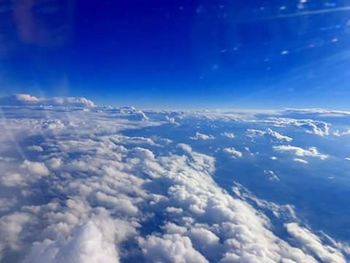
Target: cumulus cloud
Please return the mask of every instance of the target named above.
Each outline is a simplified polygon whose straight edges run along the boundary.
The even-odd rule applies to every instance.
[[[234,139],[235,138],[235,134],[231,132],[223,132],[225,133],[221,133],[221,136],[231,139]]]
[[[300,226],[296,223],[290,223],[285,225],[285,227],[289,234],[294,237],[296,241],[300,244],[303,249],[312,253],[316,254],[318,258],[323,262],[338,263],[345,263],[346,261],[343,255],[338,251],[332,247],[323,245],[319,237],[314,234],[307,229]]]
[[[103,215],[94,216],[85,223],[73,229],[70,237],[56,240],[45,239],[43,242],[35,242],[32,247],[30,254],[25,258],[24,262],[56,262],[81,263],[86,262],[97,263],[102,262],[111,263],[115,263],[119,262],[120,257],[114,243],[118,242],[116,236],[120,227],[125,227],[125,222],[124,225],[117,221],[113,221],[107,214]],[[120,229],[122,232],[126,230]]]
[[[0,105],[9,106],[14,106],[33,105],[37,105],[40,101],[40,99],[36,97],[29,94],[16,94],[14,95],[0,98]]]
[[[193,137],[190,138],[193,140],[211,140],[216,138],[213,135],[209,135],[197,132],[196,133]]]
[[[339,137],[343,136],[347,136],[350,135],[350,130],[346,130],[342,131],[337,130],[332,134],[335,136]]]
[[[19,212],[15,212],[15,213],[1,217],[0,220],[0,237],[1,235],[0,244],[0,257],[4,249],[9,248],[12,250],[17,251],[21,249],[21,244],[22,240],[21,235],[25,229],[26,224],[32,219],[30,215],[31,214]]]
[[[95,107],[95,106],[94,102],[83,97],[53,97],[55,98],[44,99],[40,100],[43,105],[54,106],[63,106],[78,107],[82,107],[91,108]]]
[[[148,120],[133,118],[134,109],[89,111],[69,111],[69,119],[54,107],[48,111],[42,108],[40,118],[33,119],[29,108],[27,117],[15,118],[6,121],[8,133],[0,134],[0,140],[7,148],[0,149],[16,160],[0,159],[0,189],[2,194],[0,201],[0,260],[7,262],[14,258],[18,261],[27,263],[74,262],[207,262],[315,262],[330,259],[342,259],[344,251],[333,245],[324,244],[310,229],[301,234],[293,226],[287,225],[288,239],[275,235],[271,221],[264,211],[268,209],[277,213],[286,210],[288,206],[269,205],[261,200],[252,202],[265,209],[259,209],[242,194],[232,194],[216,183],[213,177],[216,172],[216,159],[208,154],[199,152],[195,147],[181,142],[188,141],[188,137],[167,141],[144,134],[135,136],[125,134],[132,129],[137,132],[146,127],[151,128],[162,123],[162,113],[147,114]],[[290,152],[298,157],[323,157],[316,148],[304,149],[292,146],[280,146],[275,151]],[[234,148],[227,148],[226,153],[237,158],[243,155]],[[46,126],[53,122],[62,125],[53,131]],[[266,176],[273,178],[278,175],[271,170],[266,170]],[[305,235],[311,236],[315,242],[308,241]],[[10,141],[16,143],[17,147],[10,147]],[[15,154],[18,147],[21,154]],[[33,142],[33,138],[41,139]]]
[[[23,165],[22,165],[24,169],[28,171],[31,175],[36,176],[46,176],[50,173],[48,169],[44,163],[27,161],[28,160],[24,161]]]
[[[233,147],[228,147],[230,148],[225,148],[224,147],[223,152],[227,154],[233,158],[235,159],[238,158],[242,157],[243,154],[239,151],[238,151]]]
[[[29,145],[28,150],[35,152],[43,152],[44,150],[41,146],[33,145],[31,146],[30,147]]]
[[[281,134],[269,128],[264,131],[262,130],[252,129],[248,129],[246,133],[248,137],[252,138],[263,137],[265,136],[271,139],[283,142],[290,142],[293,140],[292,138]]]
[[[92,101],[82,97],[61,97],[45,98],[41,98],[33,96],[29,94],[16,94],[14,95],[0,98],[0,105],[5,106],[59,106],[78,107],[82,107],[91,108],[96,106]]]
[[[41,178],[49,175],[50,173],[48,169],[44,163],[36,162],[31,162],[26,160],[18,167],[12,169],[8,171],[4,171],[0,176],[0,185],[8,187],[12,187],[25,186],[34,182]]]
[[[297,158],[292,159],[296,162],[304,164],[307,164],[309,162],[303,159]]]
[[[284,153],[282,152],[284,152],[293,154],[298,157],[312,157],[324,160],[328,158],[328,155],[324,154],[321,154],[316,147],[310,147],[307,149],[302,149],[304,148],[288,145],[281,145],[279,146],[275,146],[272,148],[276,151]],[[296,161],[299,161],[300,163],[300,159]]]
[[[330,132],[331,124],[321,121],[310,119],[299,119],[275,117],[272,117],[265,120],[258,120],[258,122],[261,122],[271,124],[277,127],[283,127],[292,126],[305,129],[307,133],[316,135],[321,136],[326,136],[330,134]]]
[[[276,174],[274,171],[270,170],[264,170],[264,175],[268,177],[270,179],[268,180],[275,181],[279,181],[280,179]]]
[[[167,234],[161,237],[153,236],[146,237],[146,239],[142,238],[139,241],[140,246],[148,262],[173,262],[200,263],[204,263],[209,262],[200,253],[193,248],[191,240],[187,237],[182,236],[178,234],[173,234],[171,235]]]
[[[284,112],[288,114],[310,115],[318,116],[337,117],[344,117],[350,116],[350,112],[348,111],[333,110],[327,109],[315,108],[312,108],[308,109],[286,109]]]

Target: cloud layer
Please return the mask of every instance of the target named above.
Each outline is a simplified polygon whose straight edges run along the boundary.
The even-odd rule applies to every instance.
[[[78,107],[82,107],[91,108],[96,106],[92,101],[87,99],[83,97],[63,97],[45,98],[41,98],[33,96],[29,94],[16,94],[11,96],[0,98],[0,105],[3,106],[55,106]]]
[[[188,136],[167,138],[154,136],[144,132],[143,136],[128,134],[130,130],[134,131],[171,125],[177,126],[192,120],[193,116],[177,114],[175,121],[169,124],[166,117],[169,113],[142,112],[134,109],[109,109],[63,111],[55,107],[49,110],[26,109],[10,108],[3,112],[3,116],[13,116],[0,119],[5,130],[0,136],[1,147],[0,152],[0,260],[7,262],[75,262],[118,262],[122,261],[145,262],[346,262],[346,255],[340,243],[329,244],[305,225],[299,224],[293,216],[282,224],[285,238],[275,232],[273,223],[264,211],[283,211],[284,207],[264,201],[249,202],[243,193],[244,189],[231,192],[222,188],[213,178],[217,170],[215,157],[199,151],[188,143],[194,140],[216,141],[217,136],[191,130],[192,139]],[[326,156],[313,147],[305,149],[300,147],[280,144],[293,140],[288,136],[269,129],[262,131],[261,135],[273,138],[273,150],[280,153],[289,153],[298,157],[312,157],[324,160]],[[234,147],[222,147],[223,153],[235,158],[244,159],[244,155]],[[239,135],[221,131],[222,136],[231,143],[237,141]],[[280,181],[279,177],[274,171],[264,170],[265,175],[274,181]],[[29,103],[37,103],[35,98],[26,96],[22,100],[34,101]],[[242,138],[247,137],[244,131]]]

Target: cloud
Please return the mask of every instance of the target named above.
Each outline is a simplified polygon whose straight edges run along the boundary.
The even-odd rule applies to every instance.
[[[193,248],[191,240],[187,237],[182,236],[178,234],[173,234],[171,235],[167,234],[161,237],[153,236],[149,236],[146,238],[140,238],[139,243],[143,253],[146,256],[147,262],[175,262],[198,263],[204,263],[209,262],[200,253]]]
[[[29,213],[16,212],[9,215],[4,216],[0,218],[0,237],[1,235],[0,244],[0,257],[6,248],[9,248],[14,251],[20,251],[22,243],[21,235],[25,231],[25,227],[27,223],[31,221],[32,217]]]
[[[348,129],[349,130],[341,131],[338,130],[333,133],[333,135],[339,137],[343,136],[347,136],[350,135],[350,130]]]
[[[264,170],[264,175],[268,177],[270,179],[268,180],[275,181],[280,181],[280,179],[276,174],[274,171],[270,170]]]
[[[192,137],[190,138],[193,140],[210,140],[215,139],[215,137],[211,135],[204,134],[202,133],[196,132],[196,134]]]
[[[254,129],[248,129],[246,133],[248,137],[252,138],[263,137],[265,136],[271,139],[283,142],[290,142],[293,140],[292,138],[281,134],[269,128],[265,131]]]
[[[225,133],[221,133],[221,136],[231,139],[234,139],[235,138],[235,134],[230,132],[223,132]]]
[[[41,98],[33,96],[29,94],[17,94],[6,97],[0,98],[0,105],[3,106],[56,106],[77,107],[81,107],[92,108],[96,106],[92,101],[87,99],[83,97],[61,97],[45,98]]]
[[[36,162],[31,162],[26,160],[18,167],[13,167],[8,171],[6,171],[7,167],[3,167],[5,170],[1,176],[0,174],[0,185],[8,187],[13,187],[26,186],[40,179],[40,178],[48,176],[50,173],[48,169],[44,163]]]
[[[307,229],[301,227],[296,223],[291,223],[284,225],[289,234],[301,245],[303,249],[312,253],[316,254],[319,259],[323,262],[338,263],[346,262],[344,256],[338,251],[332,247],[323,245],[320,239],[314,234]]]
[[[220,242],[220,238],[215,234],[211,231],[206,228],[202,227],[192,227],[188,233],[188,235],[190,238],[195,247],[204,255],[209,259],[214,260],[220,255],[222,248]]]
[[[297,158],[292,159],[296,162],[304,164],[307,164],[309,162],[303,159]]]
[[[348,111],[333,110],[317,108],[313,108],[309,109],[287,109],[284,111],[286,114],[290,114],[307,115],[312,115],[317,117],[321,116],[330,117],[345,117],[350,116],[350,112]]]
[[[135,206],[134,206],[132,202],[126,198],[121,197],[117,197],[105,194],[106,193],[101,192],[97,192],[95,196],[96,196],[96,200],[97,204],[101,205],[107,208],[108,208],[115,213],[119,213],[123,215],[128,215],[132,216],[137,214],[138,210],[139,209]]]
[[[53,97],[55,98],[43,99],[41,101],[42,105],[53,106],[59,106],[78,107],[82,107],[91,108],[95,107],[95,106],[94,102],[83,97]]]
[[[28,150],[35,152],[43,152],[44,150],[41,146],[33,145],[31,146],[30,147],[29,145]]]
[[[16,94],[14,95],[0,98],[0,105],[9,106],[16,106],[33,105],[38,105],[36,104],[40,103],[40,99],[36,97],[29,94]]]
[[[15,160],[5,158],[0,160],[0,190],[2,194],[0,201],[0,260],[7,262],[14,258],[26,263],[87,262],[250,262],[315,262],[332,250],[341,258],[343,251],[335,245],[318,242],[321,249],[316,251],[313,245],[307,247],[289,226],[288,238],[276,235],[268,214],[292,214],[293,210],[289,205],[281,206],[234,193],[228,192],[215,182],[217,160],[208,154],[199,152],[195,147],[181,142],[188,141],[188,137],[168,140],[151,136],[141,129],[157,127],[161,131],[165,113],[147,113],[149,120],[132,118],[133,110],[121,110],[101,109],[92,111],[72,110],[66,116],[58,107],[42,108],[35,111],[38,117],[33,120],[32,109],[27,109],[18,114],[18,109],[9,109],[15,116],[6,120],[6,132],[0,134],[0,142],[4,145],[0,153]],[[316,148],[305,149],[292,146],[280,146],[275,151],[288,152],[298,157],[323,157]],[[227,148],[227,153],[238,158],[243,155],[234,148]],[[191,117],[183,116],[176,121],[191,121]],[[278,176],[271,170],[266,170],[269,177]],[[60,128],[49,129],[50,124],[57,124]],[[296,216],[289,216],[287,220],[296,220]],[[138,135],[130,136],[130,129]],[[39,150],[36,155],[31,150]],[[17,155],[18,148],[23,152]],[[15,142],[18,147],[11,147]]]
[[[238,158],[242,157],[242,153],[241,152],[236,150],[234,147],[229,147],[231,148],[225,148],[224,147],[223,152],[229,155],[233,158],[235,159]]]
[[[34,243],[30,253],[23,262],[35,262],[39,263],[43,262],[52,262],[83,263],[87,262],[92,263],[106,262],[107,263],[119,263],[119,254],[115,247],[116,240],[115,235],[118,231],[118,227],[123,227],[123,223],[119,225],[106,215],[100,215],[94,217],[85,223],[73,229],[71,236],[65,239],[61,239],[54,241],[46,238],[44,241]]]
[[[330,156],[323,154],[321,154],[316,147],[310,147],[307,149],[302,149],[304,148],[288,145],[282,145],[278,146],[274,146],[273,149],[276,151],[284,153],[283,152],[291,153],[298,157],[312,157],[317,158],[323,160],[327,159]],[[301,160],[296,160],[299,161]]]
[[[23,165],[22,165],[24,169],[28,171],[31,175],[36,176],[48,176],[50,172],[44,163],[27,161],[28,160],[24,161]]]
[[[271,124],[277,127],[282,127],[293,126],[299,128],[305,129],[307,133],[316,135],[321,136],[328,136],[330,133],[331,124],[321,121],[310,119],[301,119],[283,118],[269,117],[271,118],[256,121],[256,122],[260,122],[268,124]]]

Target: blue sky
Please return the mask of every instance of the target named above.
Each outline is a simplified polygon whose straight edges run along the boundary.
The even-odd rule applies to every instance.
[[[74,1],[37,1],[26,11],[8,1],[3,1],[0,7],[0,18],[4,25],[0,32],[2,39],[0,43],[0,72],[1,96],[19,92],[47,96],[86,96],[102,104],[122,105],[128,104],[144,107],[171,108],[204,108],[243,107],[256,108],[313,107],[348,108],[350,63],[349,64],[350,1],[287,0],[283,1],[225,1],[177,0],[163,1],[159,0],[105,1]]]

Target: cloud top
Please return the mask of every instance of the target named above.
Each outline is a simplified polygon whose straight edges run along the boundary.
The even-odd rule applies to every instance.
[[[346,262],[347,252],[340,243],[330,241],[301,222],[293,205],[289,204],[282,205],[259,199],[242,186],[224,188],[217,180],[221,175],[220,165],[239,165],[250,160],[256,160],[261,157],[254,148],[262,145],[261,150],[272,151],[279,157],[273,162],[274,169],[263,166],[259,177],[266,176],[268,183],[277,187],[284,182],[284,170],[276,166],[281,159],[287,160],[282,165],[295,164],[296,159],[310,161],[309,165],[299,166],[304,168],[312,165],[311,158],[332,161],[328,154],[318,151],[319,147],[306,147],[293,135],[293,145],[288,144],[292,139],[284,134],[281,127],[278,132],[253,122],[248,123],[256,140],[247,139],[247,127],[240,126],[227,136],[213,124],[223,124],[216,120],[201,119],[211,125],[210,135],[196,132],[197,126],[185,130],[194,119],[181,113],[174,114],[177,123],[169,123],[165,118],[169,113],[147,112],[147,118],[135,118],[135,109],[113,109],[101,108],[97,111],[68,110],[63,113],[60,107],[25,108],[25,110],[14,107],[3,109],[11,113],[12,118],[0,120],[4,130],[0,135],[0,261],[9,262],[15,257],[19,262],[52,263],[64,262],[68,263],[166,262]],[[231,183],[237,186],[235,173],[241,172],[232,168]],[[23,95],[20,100],[37,102],[37,99]],[[241,125],[249,122],[231,120],[230,124]],[[256,155],[247,154],[250,147]],[[177,133],[179,127],[183,129],[183,133]],[[216,142],[221,143],[218,147],[213,146]],[[309,135],[320,139],[325,137]],[[264,158],[271,156],[269,151]],[[254,179],[253,174],[246,173]]]
[[[54,106],[77,107],[82,107],[91,108],[96,106],[92,101],[87,99],[83,97],[56,97],[50,98],[36,97],[29,94],[17,94],[9,96],[0,98],[0,106]]]

